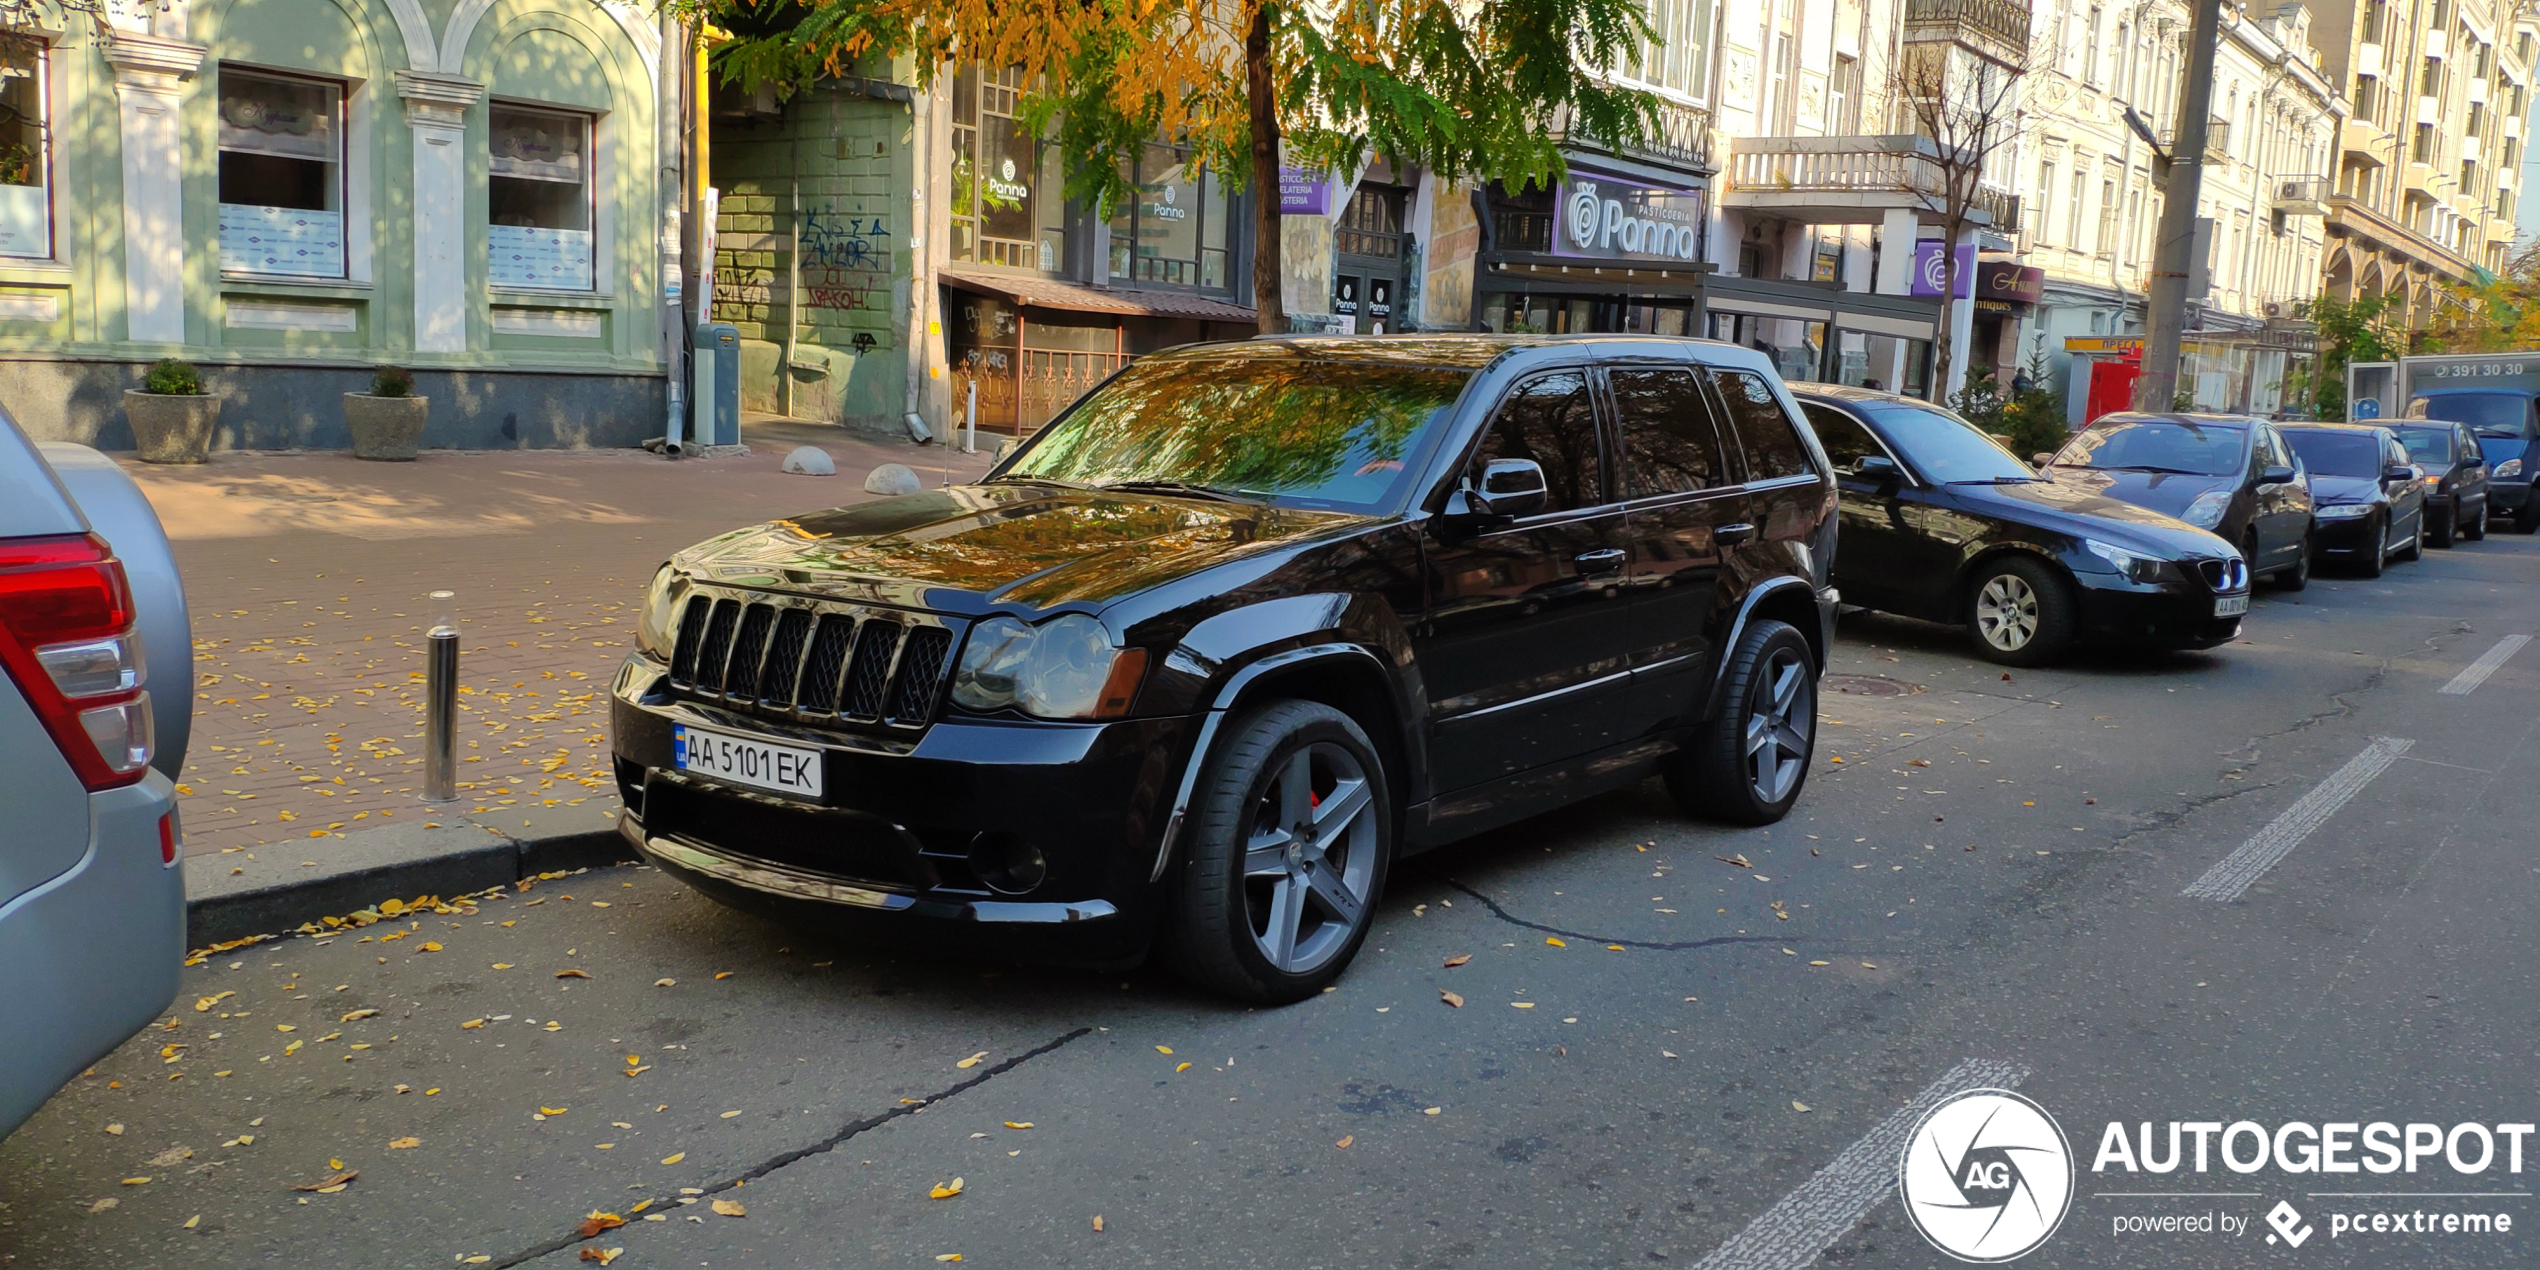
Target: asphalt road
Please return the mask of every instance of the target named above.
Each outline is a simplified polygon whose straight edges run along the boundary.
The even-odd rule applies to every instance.
[[[647,869],[601,870],[339,936],[245,948],[189,970],[170,1024],[137,1037],[0,1147],[0,1262],[48,1267],[572,1265],[619,1248],[618,1267],[916,1266],[1503,1267],[1699,1264],[1719,1270],[1953,1265],[1916,1233],[1896,1195],[1896,1155],[1923,1108],[1963,1086],[2015,1086],[2059,1121],[2076,1161],[2070,1216],[2023,1264],[2050,1266],[2523,1266],[2535,1262],[2530,1172],[2508,1173],[2504,1137],[2483,1173],[2456,1173],[2437,1152],[2394,1174],[2093,1169],[2107,1124],[2192,1122],[2510,1124],[2540,1120],[2530,924],[2540,879],[2527,828],[2540,820],[2540,650],[2520,650],[2468,693],[2440,691],[2505,637],[2540,630],[2540,540],[2500,534],[2369,581],[2324,577],[2298,597],[2262,592],[2241,643],[2207,654],[2109,656],[2005,677],[1935,627],[1847,615],[1815,775],[1797,814],[1773,829],[1732,832],[1683,821],[1652,784],[1402,865],[1367,951],[1335,992],[1285,1010],[1234,1010],[1150,971],[1101,977],[863,952],[725,911]],[[2339,1214],[2507,1214],[2510,1233],[2331,1233]],[[2210,1216],[2220,1229],[2117,1234],[2120,1219]],[[2301,1245],[2270,1244],[2265,1212],[2290,1202]],[[575,1230],[593,1212],[629,1219],[584,1241]],[[357,1170],[340,1191],[291,1190]]]

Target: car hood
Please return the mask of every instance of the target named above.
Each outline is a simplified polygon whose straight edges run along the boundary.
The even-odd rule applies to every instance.
[[[2363,503],[2371,503],[2381,500],[2382,491],[2377,482],[2368,478],[2328,476],[2314,472],[2309,476],[2315,503],[2321,505]]]
[[[2086,490],[2172,517],[2182,514],[2199,496],[2212,491],[2229,491],[2236,483],[2233,477],[2112,471],[2058,467],[2049,473],[2054,482]]]
[[[2104,494],[2081,482],[2058,479],[2000,485],[1951,487],[1972,506],[2009,520],[2171,557],[2182,555],[2218,556],[2231,549],[2222,539],[2157,510]]]
[[[1043,608],[1067,603],[1102,603],[1229,562],[1276,558],[1298,543],[1359,529],[1379,518],[1259,504],[1072,489],[1019,483],[951,487],[793,516],[721,535],[680,553],[672,563],[701,582],[808,592],[837,598],[956,613],[976,613],[1000,603]]]

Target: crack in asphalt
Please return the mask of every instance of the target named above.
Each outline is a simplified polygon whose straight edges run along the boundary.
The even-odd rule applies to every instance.
[[[2137,837],[2177,827],[2196,813],[2209,807],[2248,795],[2277,788],[2285,784],[2283,779],[2215,791],[2205,795],[2186,798],[2173,809],[2159,811],[2140,817],[2134,825],[2109,841],[2107,845],[2110,850],[2120,849]]]
[[[766,1176],[809,1157],[827,1153],[855,1137],[900,1117],[920,1112],[1092,1033],[1092,1027],[1081,1027],[988,1068],[937,1093],[904,1103],[883,1113],[851,1121],[829,1137],[809,1145],[782,1152],[730,1178],[703,1187],[697,1195],[685,1197],[699,1201]],[[505,1270],[576,1246],[598,1237],[571,1233],[492,1260],[492,1270]],[[679,1196],[650,1197],[647,1207],[661,1207]]]
[[[2360,709],[2359,703],[2348,699],[2378,689],[2386,682],[2394,658],[2383,658],[2372,672],[2353,688],[2327,694],[2331,707],[2298,718],[2285,727],[2251,736],[2237,749],[2222,752],[2220,756],[2237,764],[2220,774],[2219,780],[2234,780],[2261,761],[2263,743],[2309,729],[2329,720],[2353,717]]]
[[[1604,944],[1659,951],[1684,951],[1724,945],[1761,944],[1778,946],[1811,941],[1803,937],[1727,936],[1691,941],[1667,942],[1646,941],[1590,934],[1540,923],[1516,916],[1490,897],[1455,879],[1447,878],[1447,884],[1481,902],[1500,920],[1534,931]],[[1860,941],[1843,940],[1838,942],[1851,943]]]

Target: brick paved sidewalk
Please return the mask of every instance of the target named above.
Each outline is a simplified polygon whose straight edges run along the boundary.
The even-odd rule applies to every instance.
[[[201,468],[126,464],[167,524],[185,580],[196,640],[195,724],[181,786],[188,855],[296,844],[310,861],[342,835],[375,824],[433,820],[418,798],[423,760],[421,633],[429,590],[455,590],[463,634],[459,811],[588,805],[596,825],[616,813],[606,746],[607,681],[629,650],[642,587],[669,553],[716,532],[760,519],[864,499],[862,475],[879,462],[904,462],[937,484],[945,451],[857,439],[813,424],[751,429],[749,457],[668,462],[637,451],[429,452],[415,464],[367,463],[339,453],[223,453]],[[838,461],[835,478],[783,475],[782,455],[797,441],[817,442]],[[954,481],[984,473],[988,459],[951,455]]]

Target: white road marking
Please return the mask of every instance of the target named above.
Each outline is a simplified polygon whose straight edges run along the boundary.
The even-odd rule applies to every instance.
[[[2030,1072],[2024,1067],[1996,1060],[1970,1059],[1956,1066],[1898,1110],[1699,1262],[1695,1270],[1805,1270],[1892,1193],[1898,1185],[1898,1163],[1906,1141],[1919,1122],[1942,1102],[1968,1089],[2017,1087]]]
[[[2531,641],[2531,636],[2516,634],[2504,637],[2489,650],[2463,669],[2437,691],[2443,695],[2468,695],[2479,687],[2498,669],[2518,651]]]
[[[2228,902],[2238,898],[2262,875],[2280,861],[2415,743],[2409,739],[2377,737],[2363,750],[2183,890],[2186,897]]]

